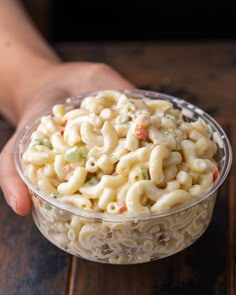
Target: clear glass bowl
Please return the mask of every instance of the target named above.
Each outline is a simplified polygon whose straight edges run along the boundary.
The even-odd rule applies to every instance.
[[[152,213],[144,215],[124,215],[93,212],[80,209],[61,202],[39,191],[25,173],[22,161],[22,156],[30,141],[30,136],[39,124],[41,116],[51,113],[51,106],[36,116],[23,127],[19,134],[15,144],[14,159],[17,170],[22,179],[28,187],[31,194],[33,205],[32,213],[36,226],[47,239],[60,248],[73,255],[92,261],[114,264],[134,264],[152,261],[177,253],[195,242],[206,230],[211,220],[217,195],[217,191],[224,181],[229,172],[232,162],[232,150],[227,136],[219,124],[209,115],[197,107],[181,99],[157,92],[135,89],[133,90],[120,90],[125,94],[137,98],[145,96],[154,99],[160,99],[172,102],[175,107],[183,110],[186,120],[194,121],[200,118],[206,122],[212,131],[214,141],[218,144],[218,151],[215,159],[218,165],[220,172],[219,176],[210,189],[205,192],[202,196],[184,205],[158,213]],[[79,107],[82,99],[93,92],[59,101],[71,107]],[[72,233],[67,225],[73,219],[75,229]]]

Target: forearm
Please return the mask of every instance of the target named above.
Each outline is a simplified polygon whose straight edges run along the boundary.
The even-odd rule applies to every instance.
[[[30,80],[39,75],[47,68],[54,64],[59,62],[59,58],[35,29],[25,12],[17,0],[0,0],[0,78],[0,111],[4,113],[13,123],[19,116],[20,110],[25,98],[17,94],[21,91],[21,87],[25,87]]]

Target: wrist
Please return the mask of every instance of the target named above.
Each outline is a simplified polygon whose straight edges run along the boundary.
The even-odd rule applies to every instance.
[[[21,1],[10,0],[6,1],[0,1],[0,75],[0,110],[7,118],[16,123],[19,116],[19,108],[20,104],[24,103],[23,95],[19,94],[24,91],[22,89],[30,88],[33,80],[37,78],[40,79],[44,70],[54,64],[59,62],[59,59],[55,53],[35,28],[32,22],[25,12],[20,3]]]
[[[46,72],[51,71],[49,70],[62,62],[55,55],[55,58],[50,58],[34,54],[35,53],[31,53],[26,55],[22,55],[20,60],[19,71],[16,72],[14,76],[14,80],[10,80],[8,86],[9,91],[11,96],[16,103],[22,104],[26,98],[24,93],[30,92],[31,88],[33,88],[35,84],[39,84],[43,78]]]

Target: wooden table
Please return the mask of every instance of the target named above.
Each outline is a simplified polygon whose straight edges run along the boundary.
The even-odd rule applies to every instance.
[[[232,295],[236,294],[235,259],[236,250],[235,225],[236,208],[235,195],[235,163],[233,163],[231,172],[224,185],[220,188],[212,221],[206,232],[196,243],[179,253],[170,257],[154,262],[130,266],[119,266],[99,264],[70,256],[57,248],[46,240],[39,232],[34,225],[31,215],[24,218],[16,216],[6,204],[1,193],[0,200],[0,295],[60,295],[64,294],[95,295],[126,295],[207,294],[222,294]],[[135,43],[98,43],[74,44],[55,44],[56,51],[66,60],[88,60],[108,63],[125,76],[139,88],[156,90],[177,96],[186,99],[207,111],[223,126],[231,141],[234,151],[236,147],[236,120],[235,116],[236,104],[236,43],[231,42],[187,43]],[[1,148],[13,132],[12,128],[1,118],[0,125],[0,146]]]

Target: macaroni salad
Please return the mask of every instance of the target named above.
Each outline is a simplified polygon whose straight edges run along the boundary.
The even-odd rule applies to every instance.
[[[170,101],[145,97],[139,99],[118,91],[104,90],[83,99],[79,108],[71,108],[65,104],[58,104],[53,106],[51,115],[43,116],[37,129],[32,133],[30,142],[23,155],[23,162],[26,175],[39,190],[60,202],[88,211],[127,216],[141,216],[164,212],[169,209],[174,208],[198,198],[212,186],[219,173],[214,157],[218,148],[208,125],[201,119],[192,122],[186,119],[184,110],[175,108]],[[69,214],[51,206],[33,194],[34,212],[39,228],[47,238],[71,253],[89,259],[113,263],[132,263],[149,261],[155,257],[164,257],[180,250],[203,233],[210,220],[214,204],[215,196],[174,216],[164,217],[160,221],[153,219],[140,224],[124,223],[98,223],[82,217]]]

